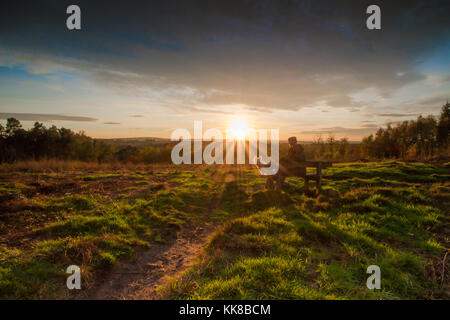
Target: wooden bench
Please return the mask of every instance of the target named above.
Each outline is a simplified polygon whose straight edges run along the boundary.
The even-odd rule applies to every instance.
[[[332,162],[322,161],[307,161],[299,163],[298,168],[305,168],[312,167],[316,169],[316,173],[306,173],[306,175],[300,175],[295,173],[295,170],[291,171],[287,170],[280,166],[278,173],[267,177],[266,187],[269,189],[277,189],[281,192],[281,176],[288,177],[302,177],[305,181],[305,189],[309,191],[309,180],[313,180],[316,181],[316,188],[319,194],[321,192],[322,180],[323,176],[322,171],[324,169],[332,166]],[[258,167],[264,167],[269,166],[259,164]]]

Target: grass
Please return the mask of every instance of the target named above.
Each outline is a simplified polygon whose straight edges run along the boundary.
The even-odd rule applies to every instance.
[[[0,261],[0,298],[6,299],[49,298],[56,298],[63,288],[66,266],[73,264],[80,266],[82,271],[85,285],[89,286],[102,272],[106,271],[119,260],[132,257],[138,251],[177,237],[178,232],[185,223],[193,223],[210,220],[221,221],[229,216],[210,215],[218,197],[217,193],[220,189],[220,182],[209,179],[210,171],[199,168],[186,171],[167,169],[162,165],[160,172],[142,171],[136,176],[135,172],[124,171],[120,174],[105,172],[98,172],[87,175],[80,175],[79,171],[62,173],[57,175],[31,175],[27,173],[17,174],[5,177],[18,182],[4,183],[0,196],[15,194],[2,204],[6,214],[0,216],[0,229],[4,234],[0,239],[1,252]],[[123,191],[129,192],[128,197],[123,197]],[[116,186],[125,182],[123,189]]]
[[[195,265],[160,289],[163,297],[173,299],[423,299],[446,298],[449,280],[443,265],[444,254],[449,251],[449,211],[450,189],[448,168],[429,164],[388,161],[375,163],[350,163],[338,164],[326,170],[323,191],[319,196],[306,196],[302,179],[287,178],[288,185],[281,195],[263,190],[264,180],[254,168],[243,166],[156,166],[113,169],[76,167],[71,169],[45,170],[36,163],[34,169],[9,172],[2,167],[0,231],[0,299],[19,299],[58,298],[65,287],[65,268],[71,264],[80,265],[83,276],[83,285],[90,286],[119,261],[132,258],[137,252],[177,237],[180,229],[186,224],[195,224],[203,221],[224,224],[213,236]],[[380,266],[382,289],[373,291],[366,289],[367,267],[373,264]]]
[[[92,175],[87,175],[77,176],[76,179],[81,179],[85,181],[91,181],[103,179],[111,178],[120,176],[120,174],[90,174]]]
[[[266,201],[267,208],[229,221],[220,231],[216,233],[196,265],[161,289],[163,297],[173,299],[423,299],[448,298],[448,276],[442,269],[444,255],[450,249],[448,240],[450,187],[448,172],[440,167],[424,164],[408,164],[397,162],[341,164],[326,171],[328,178],[323,194],[318,197],[308,197],[302,193],[302,183],[297,179],[288,179],[289,184],[283,195],[285,199],[284,205],[274,205]],[[381,268],[382,290],[368,290],[365,285],[367,277],[366,268],[373,263]]]
[[[42,159],[40,160],[23,160],[12,163],[2,163],[0,166],[0,172],[3,173],[15,172],[46,173],[66,173],[69,171],[78,171],[80,172],[95,171],[99,172],[104,171],[112,171],[110,172],[128,170],[142,170],[146,171],[154,166],[140,163],[136,164],[131,163],[109,162],[101,163],[70,160],[46,159]]]

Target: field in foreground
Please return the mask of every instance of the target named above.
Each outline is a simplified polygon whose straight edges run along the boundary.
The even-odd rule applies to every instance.
[[[44,170],[38,166],[30,170],[23,166],[1,171],[0,176],[0,298],[54,298],[67,297],[65,268],[73,264],[81,266],[84,287],[96,288],[119,261],[133,261],[155,247],[170,243],[193,226],[201,224],[220,226],[200,254],[195,264],[158,288],[160,297],[174,299],[393,299],[448,299],[449,286],[448,263],[450,212],[450,171],[447,166],[389,161],[390,162],[338,164],[326,170],[322,195],[305,195],[302,179],[291,178],[287,180],[288,185],[281,195],[264,190],[264,178],[260,177],[256,169],[248,166],[159,166],[115,168],[76,167],[64,170]],[[381,290],[371,291],[366,288],[366,267],[374,264],[381,268]]]

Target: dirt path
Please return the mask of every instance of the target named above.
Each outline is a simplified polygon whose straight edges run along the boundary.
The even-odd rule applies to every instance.
[[[172,277],[191,266],[207,242],[211,234],[218,228],[206,223],[194,226],[186,226],[181,230],[177,239],[164,244],[155,244],[147,251],[142,252],[137,259],[131,262],[123,263],[114,268],[111,273],[102,283],[99,287],[88,290],[82,299],[159,299],[156,288]]]

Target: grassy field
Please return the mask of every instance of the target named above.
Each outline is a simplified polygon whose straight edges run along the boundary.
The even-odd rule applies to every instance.
[[[0,168],[0,298],[59,298],[65,289],[65,268],[73,263],[82,268],[84,285],[92,286],[119,261],[131,259],[135,254],[176,237],[184,226],[207,221],[222,227],[214,234],[195,264],[160,288],[161,297],[174,299],[449,299],[448,259],[444,258],[449,249],[450,173],[448,165],[390,162],[337,164],[326,170],[322,195],[305,195],[302,179],[289,178],[282,194],[267,191],[263,188],[265,180],[251,166],[145,166],[131,167],[59,166],[20,165]],[[381,268],[381,290],[371,291],[366,288],[366,267],[374,264]]]

